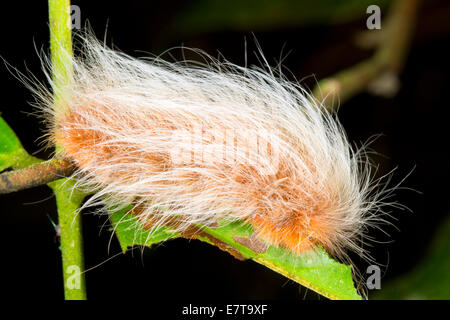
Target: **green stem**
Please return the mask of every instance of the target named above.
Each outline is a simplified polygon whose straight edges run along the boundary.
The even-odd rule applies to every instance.
[[[60,233],[62,260],[64,280],[64,286],[65,298],[68,300],[82,300],[86,299],[86,294],[84,274],[83,240],[82,235],[81,217],[78,210],[85,195],[74,189],[74,181],[70,179],[64,179],[49,184],[52,188],[55,194],[57,204]],[[62,102],[68,97],[63,95],[70,94],[64,90],[68,84],[72,79],[72,68],[71,61],[72,49],[70,7],[70,0],[49,0],[50,45],[51,51],[53,85],[54,95],[54,104],[56,119],[65,112],[66,104]],[[56,149],[61,148],[56,145]]]
[[[86,290],[84,272],[84,267],[83,244],[82,232],[81,215],[78,211],[83,200],[84,195],[72,189],[74,186],[74,181],[71,179],[58,180],[49,184],[55,194],[58,213],[58,222],[60,230],[60,248],[62,255],[62,260],[65,300],[86,300]]]
[[[65,104],[62,102],[65,97],[64,95],[68,94],[64,89],[71,80],[73,70],[71,62],[72,50],[71,28],[70,5],[70,0],[49,0],[49,15],[50,37],[50,43],[52,67],[53,86],[55,103],[55,111],[56,117],[64,113]]]

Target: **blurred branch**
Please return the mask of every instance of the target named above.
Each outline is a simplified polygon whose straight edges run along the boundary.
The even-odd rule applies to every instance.
[[[396,91],[397,76],[403,68],[407,54],[409,49],[418,10],[420,4],[420,0],[396,0],[391,6],[389,14],[384,22],[385,26],[382,31],[381,40],[376,51],[372,57],[348,69],[341,71],[330,77],[324,79],[319,82],[313,92],[314,96],[325,104],[330,109],[336,108],[339,102],[343,102],[355,95],[365,90],[369,90],[376,91],[378,94],[390,96]]]

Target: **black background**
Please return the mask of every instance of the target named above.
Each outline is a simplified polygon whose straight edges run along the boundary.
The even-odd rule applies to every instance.
[[[397,167],[392,184],[398,182],[413,170],[403,186],[419,191],[398,190],[394,199],[410,208],[412,212],[393,210],[398,230],[392,227],[385,228],[391,237],[380,236],[380,240],[389,242],[373,248],[372,254],[384,269],[384,282],[409,270],[425,255],[432,236],[449,210],[447,183],[450,177],[448,166],[448,96],[450,65],[448,61],[450,33],[450,4],[445,1],[429,1],[421,11],[412,47],[401,77],[402,87],[395,99],[385,99],[362,93],[344,104],[338,114],[351,140],[360,144],[375,134],[382,134],[371,147],[384,156],[373,156],[381,175]],[[125,298],[216,299],[286,299],[321,298],[297,284],[251,261],[241,262],[216,248],[200,242],[177,239],[144,251],[138,250],[104,261],[120,252],[118,243],[105,226],[106,218],[87,214],[83,216],[86,268],[94,268],[86,273],[88,298]],[[259,64],[252,52],[255,48],[251,40],[253,31],[270,63],[275,65],[282,52],[292,51],[282,63],[306,86],[313,88],[315,81],[354,64],[373,52],[354,47],[351,39],[354,32],[365,28],[365,19],[337,26],[307,27],[283,29],[209,32],[187,36],[177,32],[176,23],[169,33],[166,26],[174,23],[178,14],[189,5],[188,1],[163,2],[130,0],[125,2],[97,1],[72,1],[81,7],[82,23],[88,20],[99,38],[103,38],[106,24],[109,20],[107,42],[134,56],[143,56],[143,50],[157,55],[169,47],[182,45],[201,48],[215,57],[219,51],[228,59],[240,65],[244,64],[244,37],[248,40],[249,64]],[[44,186],[0,197],[1,288],[13,297],[31,297],[45,299],[61,299],[63,295],[61,264],[56,236],[48,216],[56,221],[55,203],[49,188]],[[47,2],[42,1],[28,1],[26,6],[16,1],[1,3],[1,57],[21,71],[28,69],[39,78],[43,77],[35,47],[48,50]],[[48,158],[52,150],[43,150],[36,141],[42,134],[43,127],[35,117],[27,114],[33,110],[28,103],[32,98],[30,93],[1,65],[2,81],[0,111],[28,151],[42,158]],[[364,269],[365,263],[355,260],[356,265]]]

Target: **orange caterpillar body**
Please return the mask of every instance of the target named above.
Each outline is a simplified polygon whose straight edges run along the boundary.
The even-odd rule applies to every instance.
[[[86,205],[102,201],[119,205],[132,202],[140,206],[140,219],[160,226],[175,216],[181,219],[180,229],[194,223],[212,225],[220,218],[245,220],[252,224],[259,237],[276,246],[282,246],[296,253],[322,246],[332,254],[343,254],[348,249],[364,254],[359,244],[367,225],[380,219],[375,210],[378,206],[378,196],[372,194],[368,165],[359,152],[353,152],[338,121],[298,85],[268,71],[257,68],[246,68],[208,58],[207,66],[170,63],[157,59],[141,61],[105,47],[88,36],[82,48],[82,56],[73,59],[74,77],[70,85],[59,89],[63,112],[54,112],[52,94],[44,89],[38,92],[44,111],[51,114],[50,141],[61,146],[62,156],[73,160],[79,169],[77,173],[78,185],[96,193]]]

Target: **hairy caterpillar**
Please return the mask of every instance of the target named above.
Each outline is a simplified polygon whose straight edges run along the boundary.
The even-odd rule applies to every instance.
[[[284,247],[295,253],[300,253],[320,245],[332,254],[343,257],[348,249],[367,256],[360,244],[368,227],[382,220],[381,201],[388,191],[374,192],[377,183],[370,180],[370,165],[362,150],[353,150],[338,120],[298,84],[290,82],[271,69],[239,67],[227,61],[221,62],[207,56],[205,65],[166,62],[158,58],[139,60],[104,46],[88,34],[82,40],[81,55],[72,59],[73,79],[67,86],[50,90],[42,86],[34,87],[40,107],[49,121],[48,141],[59,146],[58,155],[72,160],[77,166],[78,186],[96,193],[84,206],[104,201],[117,205],[132,203],[139,207],[139,220],[152,225],[163,225],[175,217],[181,221],[176,227],[181,230],[193,223],[212,225],[220,218],[246,221],[253,226],[258,236],[271,244]],[[54,109],[53,91],[58,95],[61,108]]]

